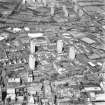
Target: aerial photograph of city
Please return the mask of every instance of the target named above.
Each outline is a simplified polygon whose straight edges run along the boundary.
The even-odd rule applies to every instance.
[[[105,0],[0,0],[0,105],[105,105]]]

